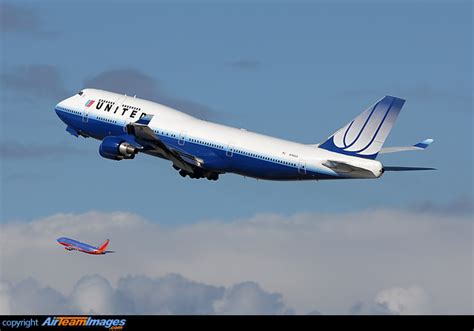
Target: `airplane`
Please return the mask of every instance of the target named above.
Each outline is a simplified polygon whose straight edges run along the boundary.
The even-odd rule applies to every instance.
[[[100,246],[96,247],[91,245],[80,242],[76,240],[65,237],[61,237],[57,239],[58,243],[64,246],[66,250],[70,251],[75,250],[85,253],[95,255],[101,255],[109,253],[114,253],[114,251],[107,251],[106,249],[110,241],[109,239],[103,242]]]
[[[98,154],[107,159],[116,160],[133,159],[139,152],[169,160],[182,177],[216,179],[222,174],[231,173],[258,179],[286,181],[295,180],[361,179],[378,178],[387,171],[435,170],[434,168],[420,167],[385,166],[375,158],[380,154],[412,150],[425,150],[434,140],[427,139],[412,146],[382,148],[384,143],[396,120],[405,100],[391,96],[383,97],[320,144],[305,144],[281,139],[252,132],[242,128],[235,128],[214,123],[197,118],[166,106],[139,98],[92,88],[87,88],[74,95],[58,103],[55,107],[55,112],[67,126],[66,131],[76,137],[91,137],[101,141]]]

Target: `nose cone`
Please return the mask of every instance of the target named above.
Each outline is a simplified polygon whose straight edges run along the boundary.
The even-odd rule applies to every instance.
[[[75,105],[77,104],[77,100],[78,96],[77,95],[73,95],[61,101],[55,106],[55,110],[57,113],[59,109],[60,112],[62,108],[70,108]]]
[[[57,242],[60,243],[64,240],[64,237],[61,237],[57,239]]]
[[[59,105],[59,104],[55,106],[55,111],[58,117],[61,118],[61,113],[59,109],[58,110]]]
[[[64,100],[60,102],[55,106],[55,108],[54,109],[58,117],[62,120],[63,120],[63,111],[61,109],[63,105],[64,101]]]
[[[68,125],[68,114],[66,110],[71,108],[74,104],[74,96],[69,98],[68,98],[61,101],[55,106],[55,111],[60,120],[64,123]]]

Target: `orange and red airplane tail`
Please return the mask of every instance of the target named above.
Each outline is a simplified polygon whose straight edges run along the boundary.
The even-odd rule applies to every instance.
[[[98,247],[97,253],[103,253],[106,249],[109,243],[109,239],[108,238],[105,242],[104,240],[104,243]]]

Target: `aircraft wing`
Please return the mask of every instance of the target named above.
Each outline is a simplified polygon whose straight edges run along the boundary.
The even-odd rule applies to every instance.
[[[425,140],[412,146],[393,147],[389,147],[383,148],[380,150],[379,154],[387,153],[391,153],[403,151],[424,150],[435,140],[431,139],[425,139]]]
[[[172,161],[175,166],[191,173],[194,172],[192,165],[201,166],[203,160],[200,160],[191,155],[180,152],[168,147],[165,143],[162,142],[148,125],[154,115],[146,115],[138,121],[127,125],[127,129],[128,133],[135,136],[136,141],[144,147],[148,151],[153,151],[158,154],[159,154]]]

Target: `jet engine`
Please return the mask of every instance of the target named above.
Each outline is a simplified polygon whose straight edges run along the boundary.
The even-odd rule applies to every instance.
[[[129,159],[133,159],[138,152],[138,149],[122,139],[123,138],[110,136],[103,139],[103,140],[99,148],[99,154],[103,157],[109,159],[116,160]]]

